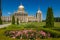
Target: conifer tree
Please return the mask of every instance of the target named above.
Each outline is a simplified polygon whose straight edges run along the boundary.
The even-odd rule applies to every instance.
[[[19,19],[17,17],[17,26],[19,23]]]
[[[54,27],[54,20],[53,11],[51,7],[48,7],[46,19],[46,27]]]
[[[12,24],[15,24],[15,18],[13,14],[12,19]]]
[[[0,15],[0,26],[2,24],[2,20]]]

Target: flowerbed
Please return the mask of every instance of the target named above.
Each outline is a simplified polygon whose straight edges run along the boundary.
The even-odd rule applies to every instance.
[[[15,38],[22,39],[31,39],[44,38],[49,38],[50,37],[50,33],[47,33],[42,30],[39,31],[35,30],[15,30],[17,31],[11,30],[13,31],[7,31],[6,30],[5,35],[15,39]]]

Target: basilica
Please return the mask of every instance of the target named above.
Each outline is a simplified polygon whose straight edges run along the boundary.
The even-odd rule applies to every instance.
[[[36,11],[36,16],[28,16],[28,14],[25,10],[24,6],[21,4],[18,8],[17,12],[14,12],[15,21],[17,21],[17,17],[19,20],[19,22],[42,22],[42,13],[39,8],[37,12]],[[8,19],[7,21],[9,21],[13,18],[11,17],[3,17],[4,19],[2,19],[6,21],[5,19]]]
[[[18,8],[17,12],[14,13],[15,19],[16,21],[18,17],[20,23],[21,22],[42,22],[42,11],[41,13],[40,8],[36,13],[36,17],[34,16],[28,16],[28,13],[24,10],[24,6],[21,4]]]

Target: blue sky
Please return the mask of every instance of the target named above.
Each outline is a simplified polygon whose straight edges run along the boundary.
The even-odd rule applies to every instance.
[[[2,0],[2,6],[1,4],[3,16],[9,16],[9,13],[13,14],[14,12],[18,10],[18,6],[22,3],[24,5],[26,13],[27,11],[28,13],[28,15],[34,15],[35,16],[38,9],[39,7],[42,12],[43,19],[47,18],[46,17],[47,9],[50,5],[53,9],[53,12],[55,17],[60,17],[60,0]]]

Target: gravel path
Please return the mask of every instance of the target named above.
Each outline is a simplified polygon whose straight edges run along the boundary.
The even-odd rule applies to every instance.
[[[9,26],[7,25],[11,25],[11,23],[7,24],[0,25],[0,28],[3,28]]]

